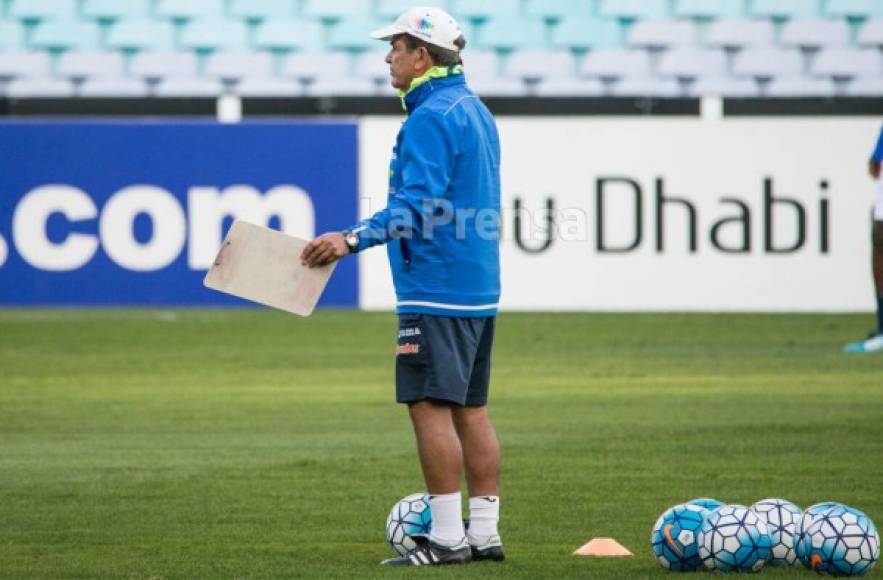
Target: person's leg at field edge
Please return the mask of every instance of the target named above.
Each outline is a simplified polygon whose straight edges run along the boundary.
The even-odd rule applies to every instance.
[[[877,299],[877,327],[876,331],[878,335],[883,335],[883,221],[874,221],[873,226],[873,270]]]
[[[430,498],[433,522],[430,538],[432,542],[447,547],[459,546],[464,543],[465,533],[462,516],[460,484],[463,473],[463,451],[453,419],[454,404],[428,399],[409,404],[409,412],[415,432],[419,458]]]
[[[497,435],[489,416],[486,406],[468,406],[453,408],[454,424],[462,445],[467,483],[470,499],[470,524],[468,532],[470,544],[477,546],[485,545],[490,541],[498,542],[500,458],[501,454]]]

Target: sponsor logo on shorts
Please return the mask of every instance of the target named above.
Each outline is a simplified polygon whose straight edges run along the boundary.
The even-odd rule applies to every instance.
[[[403,344],[397,345],[396,352],[397,355],[411,355],[418,354],[420,349],[420,345],[413,343],[405,343]]]
[[[418,336],[422,334],[419,327],[408,328],[400,329],[398,333],[398,338]]]

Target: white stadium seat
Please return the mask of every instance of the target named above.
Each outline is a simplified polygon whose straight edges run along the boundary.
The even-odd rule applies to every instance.
[[[286,77],[310,80],[322,77],[326,80],[333,77],[344,78],[350,78],[350,54],[342,52],[304,51],[293,53],[288,56],[282,65],[281,74]]]
[[[849,44],[850,29],[844,20],[836,20],[813,18],[807,19],[796,19],[786,22],[782,29],[780,37],[780,44],[786,47],[790,46],[805,49],[813,49],[828,46],[844,46]]]
[[[123,72],[124,62],[121,54],[113,52],[67,52],[60,55],[56,64],[56,74],[74,79],[80,79],[88,77],[106,76],[110,77],[121,76]]]
[[[6,95],[11,98],[62,98],[73,97],[75,94],[74,86],[70,81],[54,77],[21,77],[10,81],[6,88]]]
[[[721,19],[709,23],[703,42],[706,46],[733,49],[760,46],[772,46],[775,41],[775,30],[773,24],[767,20],[758,21],[738,19]]]
[[[876,47],[883,48],[883,18],[873,18],[867,20],[860,28],[857,38],[857,43],[862,46]]]
[[[802,76],[785,76],[775,78],[771,80],[765,92],[766,96],[779,97],[830,97],[835,95],[835,87],[833,82],[829,79],[817,78]]]
[[[354,67],[354,75],[359,77],[372,79],[376,82],[389,82],[391,78],[390,75],[390,65],[385,62],[385,57],[389,50],[374,50],[362,52],[356,56]]]
[[[655,49],[660,49],[668,47],[695,44],[697,37],[696,27],[691,21],[661,20],[642,20],[633,24],[628,33],[627,42],[628,46]]]
[[[264,52],[235,52],[221,52],[211,54],[205,63],[205,75],[225,80],[236,80],[247,76],[264,77],[271,76],[273,71],[273,58],[271,54]]]
[[[303,87],[298,81],[276,77],[245,77],[235,86],[236,93],[243,97],[295,97],[303,94]]]
[[[615,96],[638,97],[677,97],[682,95],[682,90],[680,85],[675,79],[667,79],[649,76],[634,76],[621,78],[612,88],[612,94]]]
[[[198,65],[197,57],[192,52],[145,52],[133,55],[129,68],[130,74],[152,80],[168,77],[179,77],[196,76]]]
[[[507,97],[508,96],[523,96],[527,94],[527,88],[522,81],[515,79],[503,77],[492,77],[488,76],[479,78],[470,81],[471,88],[479,95],[492,97],[497,96]]]
[[[803,73],[803,61],[800,51],[796,49],[764,48],[748,48],[736,55],[733,67],[733,71],[736,75],[762,77],[797,75]]]
[[[723,75],[727,68],[727,58],[722,50],[714,49],[705,49],[694,47],[679,47],[665,52],[661,58],[658,69],[659,75],[683,78],[691,78],[701,76]]]
[[[49,54],[41,52],[0,52],[0,80],[24,76],[33,76],[38,77],[49,76],[51,69],[51,58]]]
[[[814,58],[811,68],[812,74],[819,76],[844,77],[883,75],[883,57],[877,49],[869,48],[862,49],[850,48],[824,48]]]
[[[155,94],[160,97],[215,97],[219,95],[223,92],[223,86],[221,82],[217,80],[200,77],[169,77],[164,79],[157,85]]]
[[[605,92],[605,88],[602,82],[596,79],[558,78],[552,78],[541,81],[535,88],[534,92],[536,95],[544,97],[569,97],[592,96],[602,96]]]
[[[149,95],[149,91],[148,87],[144,81],[139,79],[128,77],[98,77],[85,80],[79,89],[79,96],[84,97],[145,97]]]
[[[495,77],[499,75],[501,66],[499,55],[494,51],[473,50],[468,49],[463,55],[464,67],[468,80],[479,77]]]
[[[514,52],[507,58],[505,66],[505,76],[531,80],[536,80],[549,78],[570,77],[575,76],[575,66],[573,54],[567,50],[525,49]]]
[[[325,78],[317,78],[306,86],[305,94],[309,96],[319,97],[324,96],[372,96],[377,94],[378,90],[378,85],[369,79],[354,77],[342,77],[337,76]]]
[[[873,76],[869,77],[858,77],[852,80],[848,85],[846,89],[846,94],[850,96],[867,97],[883,97],[883,76]]]
[[[617,78],[625,76],[641,76],[650,72],[651,68],[650,56],[644,50],[612,49],[598,49],[586,55],[580,67],[580,74],[584,76],[606,78]]]
[[[688,87],[688,94],[695,97],[712,96],[736,98],[746,98],[759,96],[759,88],[757,83],[754,79],[715,75],[716,76],[699,77]]]

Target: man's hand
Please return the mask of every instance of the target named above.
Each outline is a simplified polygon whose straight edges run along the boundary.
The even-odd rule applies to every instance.
[[[874,179],[878,179],[880,176],[881,167],[881,163],[876,161],[872,159],[869,163],[869,173]]]
[[[303,251],[301,255],[302,264],[309,266],[311,268],[330,264],[345,256],[350,253],[349,249],[345,241],[342,233],[334,232],[330,232],[322,235],[310,242]]]

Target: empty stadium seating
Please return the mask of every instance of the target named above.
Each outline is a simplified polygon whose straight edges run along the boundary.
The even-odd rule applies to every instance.
[[[485,95],[592,96],[604,95],[663,96],[829,96],[836,95],[883,96],[883,0],[424,0],[420,4],[443,7],[458,18],[469,43],[463,57],[471,84]],[[203,96],[230,91],[248,95],[392,95],[387,66],[383,61],[387,48],[367,34],[413,4],[403,0],[19,0],[0,0],[0,95],[15,96]]]

